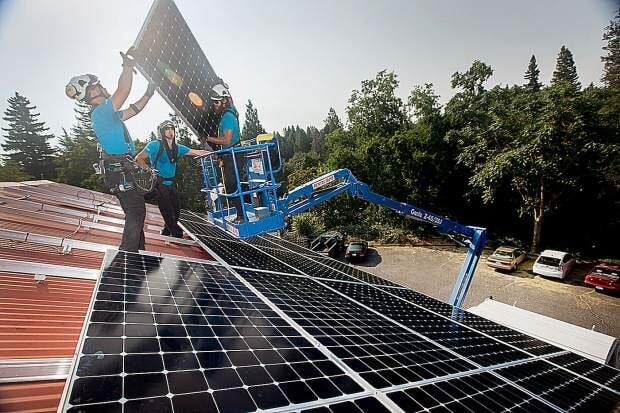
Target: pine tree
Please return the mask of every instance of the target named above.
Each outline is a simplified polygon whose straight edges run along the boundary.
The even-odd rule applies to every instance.
[[[539,74],[540,72],[538,68],[535,56],[536,55],[532,55],[527,69],[525,73],[524,78],[528,81],[525,86],[528,89],[532,91],[539,91],[542,85],[539,81]]]
[[[241,140],[248,140],[256,138],[257,135],[265,133],[265,131],[259,120],[257,110],[249,99],[246,107],[245,120],[241,136]]]
[[[605,29],[606,31],[603,35],[603,40],[607,41],[607,45],[602,48],[608,53],[600,58],[604,62],[604,67],[602,81],[609,87],[616,90],[620,90],[620,9],[615,17]]]
[[[580,90],[581,86],[572,54],[569,49],[564,46],[562,46],[557,59],[556,68],[553,74],[551,83],[554,85],[565,84],[569,85],[575,92]]]
[[[13,161],[26,173],[37,179],[51,179],[55,177],[55,170],[53,165],[54,151],[50,145],[49,140],[53,138],[53,134],[45,134],[49,130],[44,122],[38,121],[39,113],[35,113],[36,106],[32,105],[27,98],[16,92],[14,96],[8,99],[9,106],[5,112],[4,120],[8,122],[8,128],[2,128],[5,132],[5,141],[2,145],[3,149],[8,152],[5,157]]]
[[[4,162],[5,163],[0,163],[0,182],[19,182],[23,181],[32,180],[33,177],[24,172],[22,168],[14,161],[9,159]]]
[[[337,129],[342,129],[343,125],[334,109],[330,107],[328,112],[327,117],[324,122],[323,133],[327,135]]]
[[[74,109],[76,122],[71,128],[69,133],[63,129],[63,134],[60,139],[60,152],[56,162],[59,181],[72,185],[97,190],[102,190],[103,188],[98,176],[95,173],[92,165],[98,162],[99,158],[97,143],[90,119],[90,106],[78,101]]]

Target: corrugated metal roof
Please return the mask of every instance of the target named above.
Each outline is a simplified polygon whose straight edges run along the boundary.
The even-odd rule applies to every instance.
[[[73,357],[95,283],[92,279],[71,278],[55,275],[59,269],[75,268],[93,270],[100,268],[104,249],[118,245],[122,236],[123,214],[115,197],[105,194],[48,181],[33,181],[20,183],[0,183],[0,229],[9,231],[0,231],[0,364],[11,365],[12,374],[1,379],[0,390],[0,412],[56,412],[65,381],[26,381],[47,378],[45,372],[54,370],[54,363],[58,363],[58,371],[62,371],[67,359]],[[163,221],[156,206],[147,205],[146,236],[146,250],[150,252],[204,259],[211,258],[191,240],[177,240],[159,235]],[[53,267],[41,284],[35,281],[34,272]],[[19,371],[20,359],[29,366],[22,377],[14,378],[15,371]],[[38,365],[45,366],[47,362],[52,363],[39,371],[36,375]],[[12,263],[11,270],[21,272],[8,272],[8,265],[2,263]],[[20,382],[6,383],[11,380]]]
[[[25,383],[18,383],[0,384],[0,412],[5,413],[9,412],[16,413],[41,413],[56,412],[64,386],[65,380],[56,380],[54,381],[48,381]]]

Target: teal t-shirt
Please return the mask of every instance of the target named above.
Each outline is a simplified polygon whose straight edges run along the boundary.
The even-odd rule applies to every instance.
[[[109,155],[113,155],[128,154],[135,155],[135,146],[122,120],[122,113],[115,110],[110,97],[92,110],[91,115],[91,121],[93,130],[104,152]],[[127,134],[127,138],[129,142],[126,141],[125,134]]]
[[[157,169],[158,175],[164,179],[163,183],[168,186],[173,184],[173,181],[165,180],[165,178],[171,179],[175,177],[177,164],[175,163],[171,163],[165,150],[161,153],[156,166],[154,163],[162,141],[151,141],[146,146],[144,150],[149,156],[150,163],[152,168]],[[190,148],[181,144],[177,144],[177,158],[183,156],[189,152]]]
[[[232,106],[224,112],[220,120],[218,130],[218,137],[222,139],[225,130],[231,129],[233,134],[231,144],[226,146],[222,146],[222,149],[228,148],[234,146],[238,144],[240,140],[240,131],[238,119],[236,115],[237,112],[235,107]]]

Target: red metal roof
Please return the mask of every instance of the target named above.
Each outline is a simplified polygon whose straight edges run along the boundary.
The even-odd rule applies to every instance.
[[[95,283],[94,279],[82,279],[67,268],[96,271],[100,268],[105,248],[114,248],[120,243],[124,216],[115,197],[105,194],[48,181],[34,181],[22,183],[0,183],[0,362],[27,360],[51,360],[72,358],[74,354]],[[56,411],[64,385],[64,380],[28,381],[28,377],[19,377],[11,384],[5,377],[0,384],[0,412],[39,412]],[[147,219],[145,223],[146,251],[192,258],[210,259],[207,253],[190,240],[180,241],[159,235],[164,222],[156,206],[147,205]],[[34,278],[35,266],[54,269],[48,274],[43,282],[37,283]],[[67,271],[66,275],[57,272]]]

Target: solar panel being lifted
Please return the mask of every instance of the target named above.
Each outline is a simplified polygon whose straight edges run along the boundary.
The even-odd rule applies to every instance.
[[[163,97],[185,121],[197,137],[216,136],[218,118],[212,110],[209,97],[210,90],[215,84],[222,83],[222,79],[216,74],[179,11],[173,0],[156,0],[153,4],[134,44],[136,65],[146,78],[155,84]],[[198,107],[200,103],[205,103],[206,111]]]

